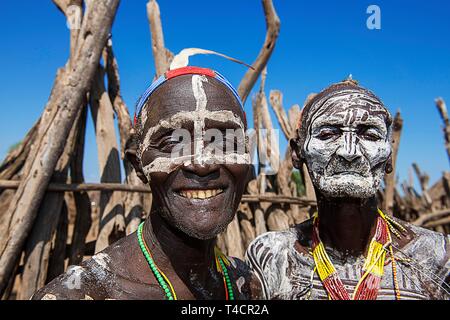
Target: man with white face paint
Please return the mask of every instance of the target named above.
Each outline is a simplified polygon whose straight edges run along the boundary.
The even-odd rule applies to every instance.
[[[450,237],[399,221],[384,214],[377,206],[377,192],[385,173],[392,172],[390,136],[392,128],[392,117],[379,98],[352,80],[345,80],[327,88],[312,98],[303,109],[296,137],[290,141],[294,166],[298,168],[306,164],[314,186],[317,199],[317,210],[311,219],[285,232],[270,232],[259,237],[249,246],[246,259],[261,281],[265,298],[270,299],[331,299],[335,300],[416,299],[449,299]]]
[[[152,207],[148,218],[139,226],[138,231],[118,241],[78,267],[71,268],[67,273],[57,278],[35,295],[34,299],[82,299],[86,297],[93,299],[220,299],[227,300],[255,298],[260,292],[259,282],[255,281],[247,265],[238,259],[225,256],[216,246],[217,236],[232,221],[242,196],[250,167],[250,158],[245,141],[246,120],[241,101],[236,91],[225,78],[213,70],[195,67],[186,67],[166,72],[149,87],[138,101],[135,118],[136,142],[127,151],[127,156],[133,164],[139,177],[152,188]]]

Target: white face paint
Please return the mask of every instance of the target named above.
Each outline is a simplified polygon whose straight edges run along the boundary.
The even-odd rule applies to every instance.
[[[173,139],[180,142],[179,148],[174,148],[169,157],[159,157],[143,167],[143,171],[149,181],[151,173],[160,172],[169,174],[182,166],[187,166],[192,163],[202,165],[214,163],[219,164],[250,164],[250,159],[249,148],[245,146],[246,141],[244,136],[245,126],[240,117],[229,110],[213,111],[206,110],[208,100],[202,84],[209,82],[205,75],[192,75],[192,90],[196,103],[196,107],[195,111],[182,111],[173,115],[170,118],[161,120],[158,124],[148,129],[143,139],[139,156],[142,160],[142,153],[150,146],[152,137],[157,132],[163,129],[169,129],[174,130],[172,134]],[[230,123],[233,127],[237,127],[236,131],[243,132],[244,142],[239,146],[243,146],[243,152],[229,152],[223,149],[223,144],[208,144],[205,148],[205,141],[210,142],[211,136],[218,136],[214,131],[218,129],[205,129],[205,124],[206,120],[210,120],[216,123]],[[194,123],[194,145],[193,152],[191,149],[191,133],[182,127],[189,123]],[[147,118],[146,106],[142,111],[142,121]]]
[[[306,162],[314,184],[323,194],[334,197],[348,197],[365,198],[375,195],[384,176],[386,162],[391,154],[390,137],[390,131],[386,124],[387,111],[381,106],[367,104],[367,99],[361,100],[362,96],[354,93],[341,95],[328,99],[320,109],[315,111],[309,124],[303,149]]]

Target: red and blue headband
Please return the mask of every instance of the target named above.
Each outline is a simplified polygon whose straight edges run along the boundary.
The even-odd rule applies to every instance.
[[[226,78],[216,71],[206,68],[196,67],[192,66],[184,67],[168,71],[162,75],[151,84],[141,96],[138,101],[136,105],[136,109],[134,119],[134,123],[136,126],[137,119],[145,104],[153,92],[160,86],[167,81],[171,79],[182,75],[193,74],[198,74],[208,76],[216,79],[225,85],[233,94],[239,103],[245,116],[245,114],[242,102],[236,90]]]

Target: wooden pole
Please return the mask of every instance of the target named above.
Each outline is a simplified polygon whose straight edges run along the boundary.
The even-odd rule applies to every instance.
[[[92,223],[91,211],[91,202],[89,196],[85,190],[73,193],[75,204],[75,208],[76,212],[73,232],[69,256],[69,265],[77,265],[82,262],[85,250],[86,238]],[[76,149],[70,165],[71,182],[80,184],[84,183],[83,166],[85,140],[85,136],[87,117],[87,107],[85,107],[82,114],[81,125],[78,131],[78,135],[76,138]]]
[[[437,98],[435,101],[439,112],[442,119],[444,123],[444,127],[443,132],[444,130],[445,146],[449,160],[450,162],[450,122],[449,118],[445,101],[441,98]]]
[[[397,111],[396,115],[393,122],[393,130],[391,144],[392,142],[392,173],[385,175],[384,181],[385,185],[383,207],[383,211],[391,215],[393,214],[394,199],[394,195],[396,182],[396,164],[397,160],[401,134],[403,125],[403,120],[399,111]]]
[[[63,205],[64,199],[64,193],[51,192],[47,192],[41,204],[37,217],[27,241],[25,252],[24,265],[24,270],[22,274],[22,283],[18,297],[19,300],[28,300],[32,295],[35,292],[45,284],[50,253],[51,243],[59,220]],[[79,123],[80,115],[72,129],[63,153],[56,166],[52,181],[58,183],[63,183],[67,181],[69,168],[72,156],[76,147],[76,139],[80,125]]]
[[[266,26],[266,36],[262,47],[255,61],[252,65],[254,69],[248,69],[240,83],[238,88],[238,92],[244,104],[250,92],[267,63],[274,49],[280,30],[280,20],[277,14],[274,6],[272,0],[262,0],[262,3],[265,16]]]
[[[115,131],[113,106],[104,85],[104,69],[99,65],[91,90],[90,101],[91,110],[95,128],[99,163],[99,170],[101,175],[100,182],[113,183],[120,183],[121,181],[119,153]],[[107,191],[101,191],[100,202],[100,216],[99,233],[96,244],[96,252],[103,250],[109,245],[125,235],[125,225],[123,205],[123,201],[120,193]]]
[[[150,187],[146,186],[142,187],[138,186],[132,186],[127,184],[113,183],[75,183],[69,184],[49,183],[47,191],[58,192],[74,192],[97,191],[119,191],[128,192],[151,193]],[[311,205],[315,205],[315,199],[313,198],[294,197],[275,195],[277,196],[265,195],[250,195],[246,194],[242,196],[242,202],[265,202],[294,204]],[[20,184],[20,181],[10,181],[0,180],[0,189],[17,189]]]
[[[125,182],[130,185],[145,187],[143,183],[138,177],[131,163],[125,156],[125,151],[133,136],[133,131],[131,118],[126,105],[121,95],[120,86],[120,81],[118,65],[117,61],[114,55],[112,44],[112,40],[110,38],[104,52],[104,61],[106,61],[106,70],[108,78],[108,91],[110,99],[113,104],[114,111],[117,116],[121,145],[121,156],[125,170]],[[126,225],[126,233],[129,234],[136,231],[144,214],[144,194],[136,193],[126,193],[124,196],[124,214]]]
[[[147,4],[147,15],[149,22],[151,35],[151,39],[152,49],[155,65],[156,76],[158,77],[168,70],[172,59],[173,55],[170,51],[166,49],[164,42],[164,36],[163,32],[159,6],[156,0],[149,0]]]
[[[102,50],[105,44],[112,25],[119,2],[119,0],[92,0],[86,11],[81,28],[78,41],[77,51],[74,57],[77,63],[63,75],[63,83],[54,83],[62,90],[52,97],[47,104],[55,106],[50,123],[41,127],[32,152],[26,162],[26,170],[23,175],[23,180],[9,206],[8,213],[11,218],[6,242],[0,249],[0,295],[4,292],[15,265],[19,257],[26,239],[31,229],[37,214],[38,209],[59,158],[63,152],[65,143],[78,111],[96,70]]]

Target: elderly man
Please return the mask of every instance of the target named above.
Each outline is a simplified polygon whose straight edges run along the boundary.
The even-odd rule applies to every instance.
[[[243,139],[246,128],[246,121],[241,101],[234,88],[218,73],[208,69],[193,67],[187,67],[169,71],[150,86],[138,102],[135,120],[137,135],[137,152],[129,151],[128,154],[140,178],[152,187],[153,201],[150,215],[139,227],[138,231],[122,239],[78,266],[71,268],[35,294],[34,299],[224,299],[228,300],[249,298],[253,290],[250,271],[242,261],[224,256],[216,247],[216,237],[232,221],[243,193],[250,166],[250,158]]]
[[[378,209],[376,194],[385,173],[392,172],[390,136],[392,128],[392,117],[378,97],[351,79],[329,86],[309,101],[303,111],[296,137],[290,141],[294,166],[299,169],[302,164],[306,164],[316,192],[318,210],[311,219],[287,231],[267,233],[254,240],[247,252],[247,259],[261,281],[265,297],[269,299],[331,299],[335,300],[416,299],[449,299],[450,239],[443,235],[390,218]]]

